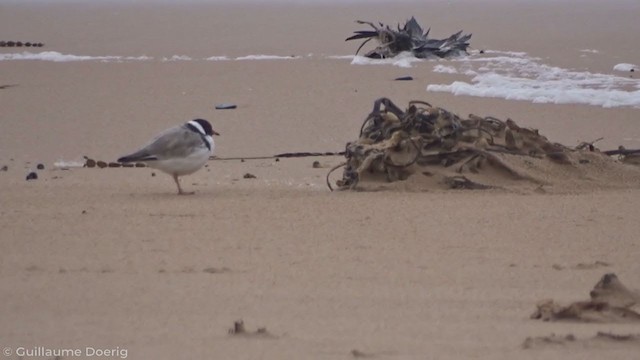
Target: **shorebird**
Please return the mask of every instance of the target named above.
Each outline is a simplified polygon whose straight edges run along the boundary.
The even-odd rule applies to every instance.
[[[148,166],[164,172],[172,176],[177,186],[179,195],[189,195],[195,193],[183,191],[178,177],[191,174],[202,168],[214,152],[215,146],[213,135],[219,135],[207,120],[201,119],[194,119],[183,124],[167,129],[156,136],[150,143],[133,153],[119,158],[117,161],[121,163],[144,163]]]

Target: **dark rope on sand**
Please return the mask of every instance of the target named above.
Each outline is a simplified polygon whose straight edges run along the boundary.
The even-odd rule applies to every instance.
[[[330,169],[326,176],[326,181],[328,188],[329,186],[330,191],[334,191],[333,187],[331,186],[330,179],[329,179],[332,172],[347,165],[347,162],[342,162],[344,163],[339,164]]]
[[[342,151],[340,152],[299,152],[283,153],[270,156],[260,156],[238,157],[222,157],[214,156],[210,157],[210,160],[217,161],[242,160],[261,160],[266,159],[289,158],[311,157],[332,156],[344,156],[346,152]]]

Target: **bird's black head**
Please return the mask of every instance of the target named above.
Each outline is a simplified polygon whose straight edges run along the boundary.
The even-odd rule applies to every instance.
[[[197,123],[204,131],[204,135],[208,135],[211,136],[216,135],[220,135],[220,134],[213,130],[212,126],[211,125],[207,120],[198,118],[191,121],[188,123]]]

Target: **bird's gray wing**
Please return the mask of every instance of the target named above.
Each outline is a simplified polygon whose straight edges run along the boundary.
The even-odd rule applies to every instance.
[[[179,126],[167,130],[158,135],[157,137],[144,147],[133,153],[118,159],[119,162],[128,162],[145,161],[160,160],[178,157],[185,157],[192,153],[195,149],[206,147],[203,137],[201,135],[190,130],[184,126]]]

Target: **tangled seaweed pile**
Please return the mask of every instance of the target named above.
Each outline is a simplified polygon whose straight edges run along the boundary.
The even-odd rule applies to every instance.
[[[462,30],[445,39],[438,39],[428,38],[429,29],[424,33],[422,28],[413,17],[406,22],[401,29],[398,23],[397,30],[393,30],[389,27],[379,22],[379,27],[371,22],[357,20],[357,23],[370,25],[374,30],[355,31],[355,35],[348,38],[344,41],[360,39],[367,39],[357,48],[356,55],[365,44],[372,39],[377,39],[380,44],[373,50],[368,52],[365,56],[369,58],[381,59],[394,57],[402,52],[412,52],[415,57],[420,58],[432,58],[436,57],[443,58],[458,56],[467,54],[467,50],[471,34],[462,35]]]
[[[579,166],[593,162],[601,162],[606,166],[614,161],[608,155],[635,153],[635,150],[620,149],[616,151],[599,152],[592,143],[584,142],[574,148],[551,142],[536,130],[520,127],[511,119],[503,121],[493,117],[481,117],[471,114],[468,119],[463,119],[451,112],[422,101],[412,101],[405,112],[387,98],[380,98],[374,102],[373,110],[364,121],[357,141],[347,143],[345,152],[346,162],[335,167],[327,174],[327,185],[333,190],[329,179],[330,173],[344,165],[343,177],[335,183],[341,189],[354,189],[365,176],[374,177],[381,175],[389,182],[407,179],[416,173],[432,177],[436,174],[443,175],[442,182],[449,188],[487,189],[495,186],[478,183],[470,180],[461,174],[478,174],[481,168],[493,168],[502,176],[512,180],[526,180],[540,186],[548,183],[537,166],[550,162],[581,170]]]

